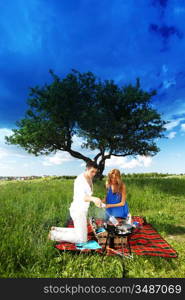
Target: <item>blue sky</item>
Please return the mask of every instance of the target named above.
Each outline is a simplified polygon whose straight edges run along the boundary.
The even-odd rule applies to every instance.
[[[152,99],[152,105],[161,113],[163,118],[169,122],[165,135],[169,138],[156,141],[161,150],[155,157],[141,157],[113,158],[107,161],[104,175],[112,168],[116,167],[125,173],[142,172],[185,173],[185,58],[184,54],[185,44],[185,2],[181,0],[87,0],[46,0],[16,0],[12,1],[8,0],[0,3],[1,16],[0,21],[1,42],[0,47],[0,91],[0,176],[12,175],[16,176],[27,175],[78,175],[84,168],[83,161],[75,159],[65,152],[59,152],[48,157],[44,156],[36,157],[27,153],[18,146],[12,146],[4,144],[4,135],[11,135],[11,129],[16,128],[15,122],[23,117],[27,108],[26,101],[28,97],[29,88],[37,85],[43,85],[52,81],[48,70],[52,69],[60,76],[64,76],[74,68],[82,72],[91,71],[103,79],[114,79],[117,84],[135,83],[136,77],[140,77],[141,85],[145,90],[156,89],[158,94]],[[80,150],[82,139],[74,137],[73,149]],[[95,153],[90,152],[84,153],[92,157]]]

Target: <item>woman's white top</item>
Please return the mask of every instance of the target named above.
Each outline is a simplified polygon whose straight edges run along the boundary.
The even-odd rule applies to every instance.
[[[92,190],[84,175],[84,173],[80,173],[82,174],[78,175],[74,182],[74,189],[73,200],[70,207],[70,210],[75,211],[86,211],[87,213],[90,203],[91,202],[87,202],[83,199],[86,195],[91,196],[93,192],[93,184],[92,186]]]

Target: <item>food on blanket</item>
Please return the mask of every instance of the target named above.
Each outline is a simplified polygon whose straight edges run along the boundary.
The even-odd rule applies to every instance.
[[[129,232],[129,230],[131,230],[133,226],[130,224],[123,224],[123,225],[116,227],[118,228],[118,232],[122,233],[125,232]]]

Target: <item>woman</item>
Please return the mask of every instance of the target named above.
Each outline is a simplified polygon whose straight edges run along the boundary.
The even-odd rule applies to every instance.
[[[131,219],[131,215],[129,214],[129,210],[128,205],[126,201],[126,189],[125,185],[122,180],[121,177],[120,171],[117,169],[113,169],[108,173],[108,177],[106,183],[107,193],[106,197],[103,202],[107,203],[106,204],[106,218],[109,218],[110,215],[117,217],[124,218],[128,218],[130,224]]]
[[[88,161],[86,167],[86,171],[77,176],[74,182],[74,189],[73,200],[70,207],[70,214],[74,224],[74,228],[56,227],[53,226],[50,231],[48,238],[54,241],[66,241],[72,243],[86,243],[88,238],[87,233],[87,219],[88,209],[91,201],[98,207],[101,207],[102,204],[101,199],[92,196],[93,190],[93,183],[92,181],[97,172],[98,168],[95,162],[91,161]]]

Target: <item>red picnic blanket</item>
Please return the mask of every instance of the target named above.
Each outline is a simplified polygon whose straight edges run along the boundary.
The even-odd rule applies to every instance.
[[[144,255],[155,256],[175,258],[177,257],[177,253],[161,236],[151,224],[147,223],[143,217],[133,216],[131,220],[136,221],[141,225],[137,228],[136,228],[128,238],[128,242],[131,248],[131,252],[137,255]],[[67,250],[78,251],[89,252],[94,251],[99,253],[103,253],[104,248],[102,244],[102,249],[92,250],[87,249],[83,250],[78,250],[74,244],[67,242],[56,243],[55,247],[59,250],[65,251]],[[115,245],[114,249],[108,248],[105,255],[114,255],[119,253],[125,255],[129,254],[129,250],[128,245],[123,248]],[[90,223],[88,226],[88,240],[97,240],[93,232]],[[68,227],[74,227],[72,219],[69,219],[66,225]],[[103,219],[96,219],[97,226],[103,224]]]

